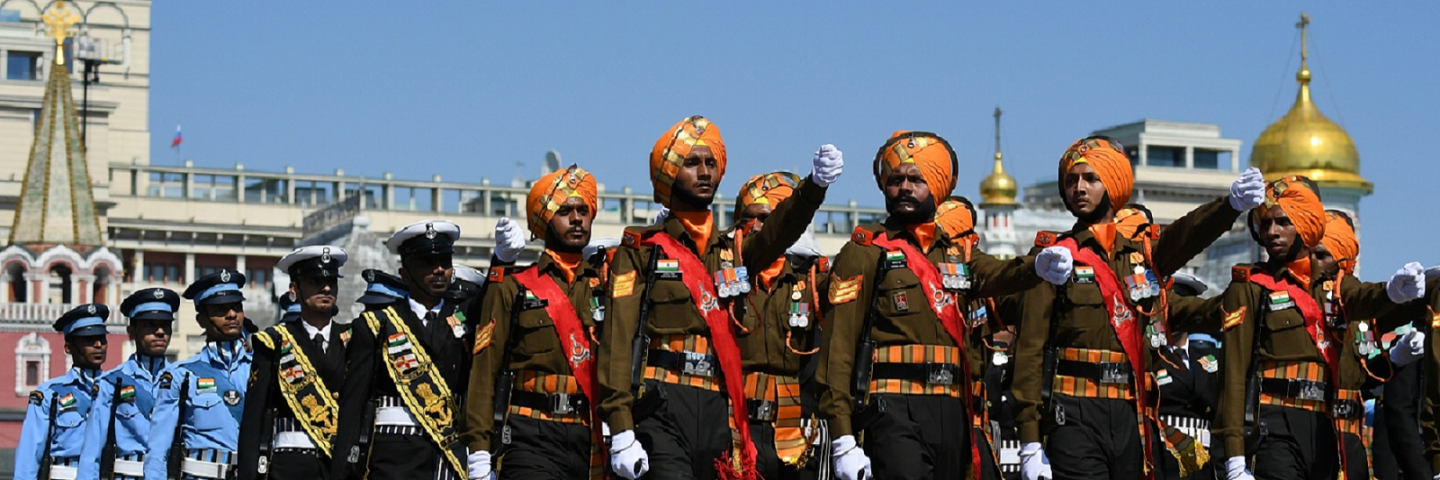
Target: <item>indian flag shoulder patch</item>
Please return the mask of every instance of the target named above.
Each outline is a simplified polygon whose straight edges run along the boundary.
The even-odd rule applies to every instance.
[[[66,409],[73,408],[77,401],[73,394],[67,394],[58,399],[58,406],[62,409]]]
[[[132,385],[126,385],[120,389],[119,393],[119,397],[123,400],[133,400],[136,395],[136,388]]]
[[[1156,383],[1161,386],[1169,384],[1173,382],[1173,377],[1171,377],[1166,369],[1160,369],[1156,374]]]
[[[679,262],[675,259],[662,259],[657,261],[657,266],[656,268],[657,272],[671,273],[679,271]]]
[[[202,377],[197,380],[197,393],[201,394],[206,393],[213,393],[218,391],[214,378],[206,377]]]
[[[1077,265],[1074,269],[1074,274],[1077,281],[1084,282],[1094,282],[1094,268],[1090,266],[1083,266]]]
[[[905,256],[903,252],[899,250],[891,250],[886,252],[886,256],[885,259],[892,262],[905,260]]]

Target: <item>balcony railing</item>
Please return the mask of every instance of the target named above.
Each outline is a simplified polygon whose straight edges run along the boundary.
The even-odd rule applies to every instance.
[[[8,326],[23,325],[50,326],[55,320],[80,304],[48,303],[0,303],[0,322]],[[123,326],[128,324],[116,309],[111,309],[105,323],[112,326]]]

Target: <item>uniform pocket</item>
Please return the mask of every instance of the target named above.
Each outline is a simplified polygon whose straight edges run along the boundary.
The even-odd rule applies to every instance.
[[[650,293],[651,309],[647,322],[659,328],[683,328],[689,325],[691,321],[697,314],[689,288],[682,281],[665,280],[657,279]]]
[[[891,270],[884,276],[877,289],[877,306],[880,313],[887,318],[893,318],[915,314],[921,308],[926,308],[927,302],[924,293],[920,287],[919,279],[909,269]]]
[[[234,418],[224,405],[221,395],[217,393],[207,393],[192,396],[190,402],[190,409],[189,420],[197,431],[216,431],[224,428],[234,423]]]
[[[514,332],[518,339],[517,350],[522,354],[532,356],[550,352],[559,348],[558,338],[553,326],[553,319],[550,318],[545,309],[537,308],[521,312],[518,321],[518,331]]]

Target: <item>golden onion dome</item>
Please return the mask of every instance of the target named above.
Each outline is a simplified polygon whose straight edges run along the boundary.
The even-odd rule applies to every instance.
[[[994,158],[994,169],[980,184],[980,190],[982,201],[979,207],[983,208],[994,205],[1017,205],[1016,198],[1018,191],[1018,187],[1015,179],[1004,171],[1001,154],[997,152]]]
[[[1310,89],[1311,72],[1307,68],[1305,42],[1305,27],[1310,21],[1304,14],[1299,25],[1302,30],[1301,67],[1296,77],[1300,87],[1295,103],[1285,116],[1266,128],[1256,140],[1251,153],[1250,164],[1262,170],[1269,180],[1291,175],[1306,176],[1323,186],[1360,189],[1368,194],[1373,192],[1373,184],[1359,175],[1360,159],[1352,139],[1345,130],[1322,114],[1312,101]]]

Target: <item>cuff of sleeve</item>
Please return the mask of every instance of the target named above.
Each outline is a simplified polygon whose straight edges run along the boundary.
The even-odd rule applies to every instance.
[[[827,419],[827,425],[830,431],[831,438],[838,438],[847,435],[851,435],[855,434],[852,430],[851,422],[848,417],[841,416]]]
[[[802,182],[798,190],[800,198],[804,199],[808,203],[812,203],[816,205],[823,203],[828,187],[821,186],[813,180],[813,178],[807,176]]]
[[[1225,437],[1224,442],[1227,455],[1238,456],[1243,456],[1246,451],[1245,441],[1243,437]]]
[[[623,432],[634,428],[633,420],[629,411],[622,411],[612,413],[606,420],[611,432]]]
[[[1039,431],[1039,426],[1038,422],[1026,422],[1018,425],[1021,444],[1040,442],[1041,438]]]

